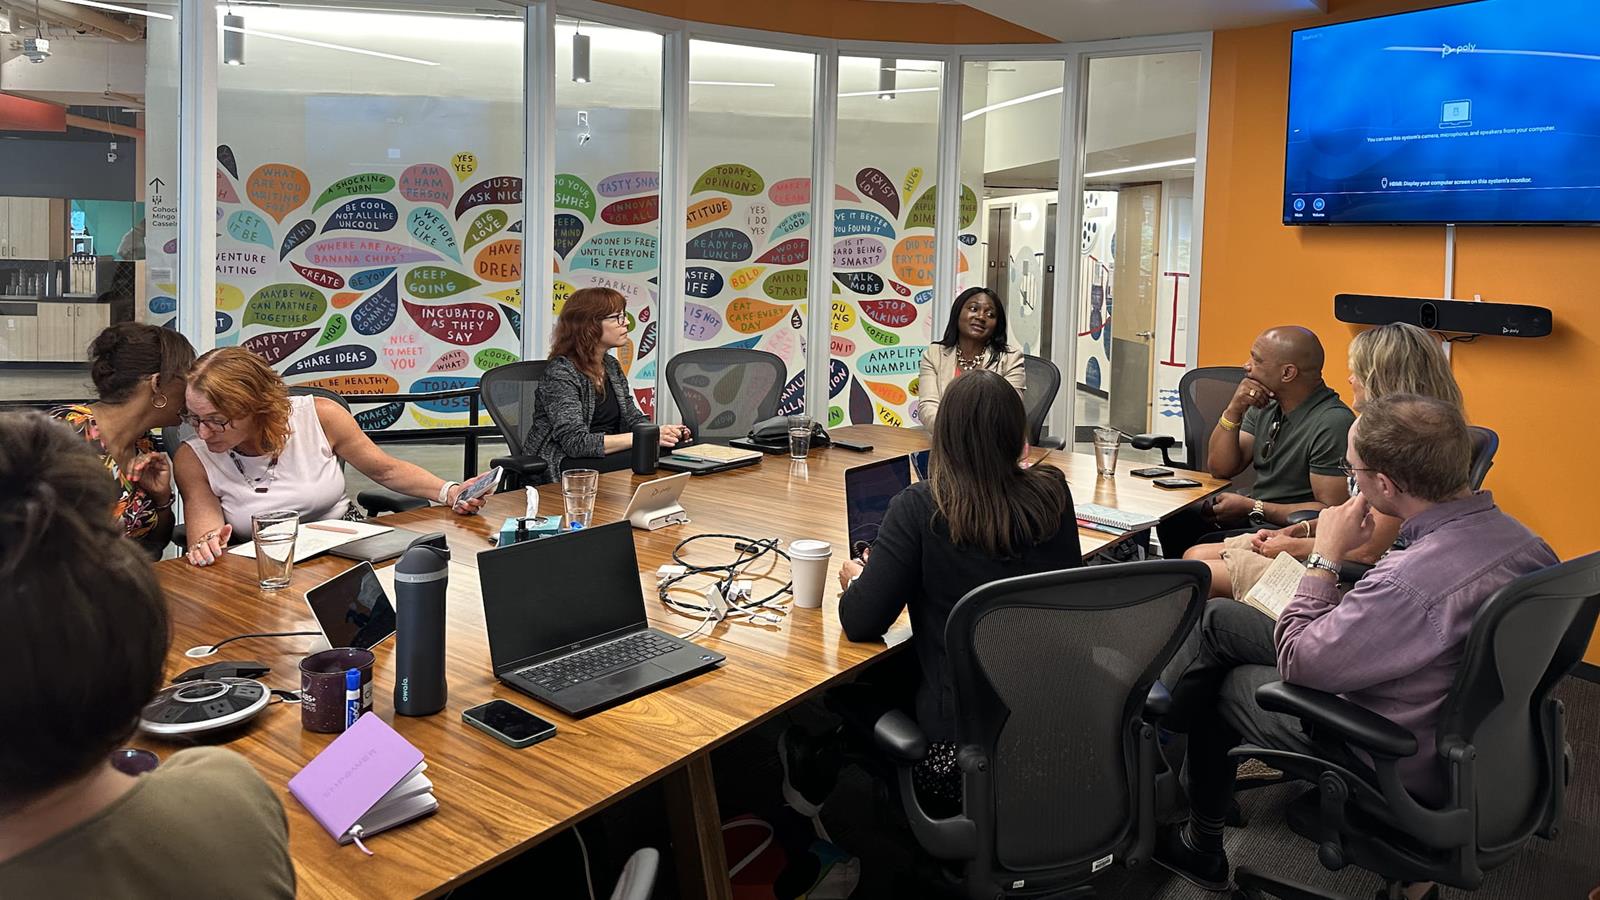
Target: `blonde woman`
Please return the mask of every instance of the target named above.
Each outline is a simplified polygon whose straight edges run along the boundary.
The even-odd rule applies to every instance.
[[[1403,323],[1393,323],[1362,332],[1352,340],[1349,350],[1349,380],[1352,390],[1352,407],[1358,414],[1368,401],[1395,394],[1413,394],[1435,398],[1462,409],[1462,396],[1437,338],[1419,327]],[[1219,543],[1195,545],[1183,557],[1205,561],[1212,568],[1212,596],[1242,597],[1280,553],[1287,552],[1302,560],[1312,552],[1316,530],[1316,519],[1275,529],[1264,529]],[[1371,565],[1392,546],[1399,533],[1400,519],[1374,511],[1375,529],[1369,541],[1347,557],[1347,561]]]
[[[203,567],[217,561],[235,534],[241,539],[250,536],[251,516],[273,510],[295,510],[303,521],[361,517],[348,498],[340,460],[347,461],[378,484],[406,495],[450,505],[457,514],[474,515],[483,505],[482,498],[457,503],[463,485],[440,478],[414,464],[398,460],[378,447],[360,428],[349,411],[330,399],[290,395],[280,375],[252,352],[236,347],[214,350],[199,358],[187,380],[185,420],[198,434],[179,447],[174,465],[186,512],[188,538],[187,557],[192,564]]]

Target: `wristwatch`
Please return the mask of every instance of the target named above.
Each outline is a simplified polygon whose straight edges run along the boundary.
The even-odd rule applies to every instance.
[[[1320,570],[1330,573],[1337,579],[1339,574],[1339,566],[1318,553],[1314,552],[1307,557],[1305,564],[1307,571]]]
[[[1248,515],[1248,520],[1253,526],[1260,527],[1266,524],[1263,501],[1256,499],[1253,504],[1252,508]]]

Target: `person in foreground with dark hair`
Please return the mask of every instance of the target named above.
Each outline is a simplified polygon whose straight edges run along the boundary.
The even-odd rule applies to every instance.
[[[1046,464],[1023,470],[1018,464],[1025,440],[1026,418],[1022,402],[1013,386],[995,372],[978,370],[958,379],[945,394],[940,424],[933,431],[928,480],[911,485],[889,504],[868,564],[847,560],[841,569],[840,621],[852,641],[878,641],[908,606],[913,630],[911,640],[920,670],[914,701],[916,718],[931,742],[927,760],[917,768],[918,795],[928,797],[930,811],[960,802],[961,783],[955,760],[954,692],[945,643],[945,624],[958,601],[975,587],[1005,578],[1083,565],[1073,502],[1063,472]]]
[[[926,348],[920,363],[917,411],[919,421],[927,428],[933,428],[944,393],[958,376],[969,371],[986,370],[998,373],[1021,395],[1025,388],[1023,354],[1008,343],[1006,312],[997,295],[985,287],[974,287],[961,292],[951,310],[943,337]]]
[[[552,335],[549,364],[539,384],[534,416],[524,443],[524,453],[547,461],[546,481],[558,480],[568,460],[594,460],[632,449],[633,426],[650,420],[637,406],[618,360],[609,352],[627,343],[628,323],[623,294],[612,289],[595,287],[576,290],[565,302]],[[660,427],[659,445],[669,449],[691,437],[687,426],[670,424]]]
[[[90,345],[90,372],[98,397],[93,403],[58,407],[50,413],[73,427],[98,454],[119,492],[112,514],[128,537],[135,539],[156,559],[169,541],[174,527],[172,465],[170,455],[156,451],[151,432],[155,429],[177,425],[184,406],[185,379],[195,362],[196,352],[184,336],[172,330],[128,321],[105,328]]]
[[[96,457],[69,429],[38,413],[0,415],[0,593],[0,619],[7,623],[0,658],[0,735],[0,897],[172,897],[293,898],[296,878],[288,855],[286,816],[275,794],[239,755],[222,748],[182,749],[150,774],[134,777],[113,769],[108,755],[132,735],[140,710],[159,688],[170,637],[166,605],[150,566],[109,515],[118,493]]]
[[[1211,890],[1228,890],[1230,871],[1223,843],[1223,822],[1234,792],[1236,762],[1226,754],[1241,743],[1309,754],[1348,765],[1363,766],[1346,745],[1310,737],[1296,717],[1264,711],[1255,702],[1256,687],[1277,680],[1337,694],[1410,730],[1417,737],[1418,753],[1399,762],[1398,772],[1406,788],[1423,803],[1436,803],[1446,796],[1445,772],[1435,750],[1438,713],[1455,678],[1474,618],[1486,600],[1506,583],[1559,562],[1547,543],[1496,507],[1489,492],[1469,489],[1471,437],[1457,404],[1409,393],[1370,399],[1351,431],[1346,469],[1360,488],[1355,498],[1321,513],[1313,550],[1296,593],[1276,623],[1229,597],[1210,600],[1196,634],[1163,675],[1173,699],[1164,727],[1189,734],[1185,770],[1191,809],[1189,821],[1161,832],[1154,858],[1192,883]],[[1336,583],[1340,562],[1368,541],[1374,529],[1374,512],[1400,518],[1403,548],[1390,551],[1342,598]],[[1407,900],[1438,897],[1430,884],[1405,886]]]

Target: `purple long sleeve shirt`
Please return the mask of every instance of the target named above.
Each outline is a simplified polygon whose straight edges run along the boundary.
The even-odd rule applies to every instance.
[[[1320,577],[1305,576],[1276,625],[1277,666],[1284,681],[1340,695],[1409,729],[1417,737],[1418,754],[1399,761],[1400,779],[1417,797],[1436,803],[1447,796],[1446,772],[1435,754],[1438,712],[1454,680],[1477,611],[1496,590],[1518,577],[1555,564],[1560,560],[1543,540],[1494,505],[1491,493],[1484,490],[1466,498],[1441,503],[1405,521],[1400,529],[1405,548],[1388,552],[1342,599],[1335,585]]]

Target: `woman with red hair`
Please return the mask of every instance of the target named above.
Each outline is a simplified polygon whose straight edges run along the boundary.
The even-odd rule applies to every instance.
[[[554,330],[549,363],[538,388],[535,414],[524,444],[524,453],[544,459],[547,464],[546,481],[558,478],[566,461],[578,459],[593,459],[631,449],[634,425],[650,420],[636,405],[618,361],[608,352],[627,343],[628,322],[623,294],[608,288],[586,288],[573,292],[563,307]],[[689,437],[689,429],[681,425],[664,425],[660,432],[660,445],[669,449]]]
[[[187,557],[193,565],[209,565],[218,559],[233,536],[248,537],[253,515],[275,510],[295,510],[303,521],[361,517],[358,509],[349,501],[340,460],[350,463],[378,484],[407,495],[451,505],[457,514],[474,515],[483,505],[482,498],[457,504],[462,486],[383,452],[362,430],[348,410],[332,399],[290,395],[280,375],[259,357],[243,348],[214,349],[198,359],[186,383],[184,421],[198,433],[179,447],[174,464],[185,507],[188,537]]]

